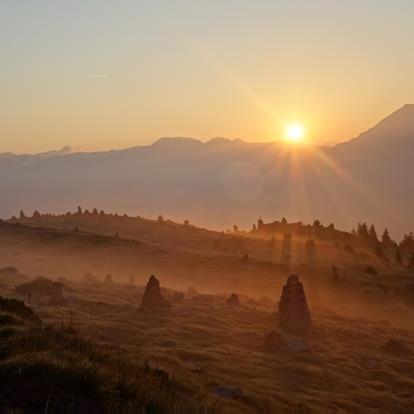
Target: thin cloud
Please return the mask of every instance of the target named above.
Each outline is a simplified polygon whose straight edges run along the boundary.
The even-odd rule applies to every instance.
[[[92,74],[88,74],[88,78],[99,79],[104,79],[108,77],[108,75],[103,73],[96,73]]]

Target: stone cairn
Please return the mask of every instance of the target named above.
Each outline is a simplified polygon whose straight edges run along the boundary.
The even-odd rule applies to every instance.
[[[53,287],[53,291],[50,298],[50,304],[53,305],[62,305],[66,302],[63,296],[63,291],[64,287],[63,283],[55,282],[54,281]]]
[[[290,266],[292,249],[292,237],[291,233],[285,233],[283,237],[282,251],[281,262],[283,266],[288,267]]]
[[[234,293],[232,293],[226,301],[226,305],[233,306],[240,306],[240,303],[238,295]]]
[[[306,260],[309,266],[315,266],[316,258],[317,254],[316,253],[316,244],[314,240],[310,239],[305,242],[305,250]]]
[[[340,284],[341,280],[337,267],[334,265],[332,265],[331,281],[333,285],[337,285]]]
[[[288,277],[286,285],[283,288],[282,295],[279,304],[279,326],[283,329],[292,333],[299,334],[307,333],[311,326],[311,318],[303,286],[297,275],[292,274]]]
[[[159,282],[155,276],[152,274],[146,286],[140,307],[140,310],[154,312],[169,309],[171,306],[170,302],[162,296]]]

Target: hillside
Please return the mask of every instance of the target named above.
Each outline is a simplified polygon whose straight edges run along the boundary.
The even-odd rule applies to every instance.
[[[264,338],[277,324],[274,301],[256,301],[241,296],[241,306],[231,307],[225,304],[226,295],[185,294],[178,299],[174,291],[164,290],[164,294],[172,304],[171,310],[164,314],[145,314],[138,309],[143,288],[114,284],[109,288],[103,282],[93,285],[68,280],[66,284],[67,305],[55,305],[34,301],[30,305],[42,318],[43,326],[9,313],[0,312],[0,335],[10,340],[0,345],[0,400],[15,408],[42,411],[47,403],[51,411],[65,408],[103,411],[103,407],[113,409],[146,407],[149,413],[170,412],[173,408],[179,412],[195,412],[196,408],[219,414],[252,413],[304,414],[313,413],[350,412],[358,414],[377,413],[408,413],[414,403],[414,333],[412,329],[400,329],[385,321],[369,321],[360,317],[347,318],[328,310],[311,307],[313,323],[311,334],[305,337],[283,332],[284,346],[271,352],[264,347]],[[0,290],[4,295],[13,296],[13,292]],[[27,388],[26,381],[30,381],[31,389]]]
[[[105,412],[109,410],[142,410],[146,412],[161,413],[171,409],[175,405],[184,409],[195,409],[200,408],[188,390],[173,382],[167,373],[158,369],[150,368],[136,351],[132,354],[127,352],[121,344],[104,343],[79,336],[70,321],[58,328],[50,324],[43,324],[37,315],[21,301],[0,297],[0,385],[0,412]]]
[[[357,240],[351,249],[326,236],[310,240],[293,234],[289,250],[289,260],[285,261],[286,244],[278,232],[272,242],[267,232],[279,226],[292,230],[299,225],[280,222],[261,224],[251,233],[234,232],[226,234],[168,221],[79,212],[64,216],[43,215],[0,223],[0,296],[24,301],[19,314],[0,304],[0,336],[8,339],[0,344],[0,401],[10,408],[35,411],[72,409],[104,412],[109,409],[144,409],[148,412],[193,412],[197,409],[219,414],[252,413],[258,412],[295,414],[326,413],[409,413],[414,403],[414,334],[412,320],[414,297],[414,273],[407,266],[376,256],[370,247]],[[292,271],[300,276],[312,322],[309,332],[291,332],[280,327],[280,299],[287,277]],[[142,309],[141,304],[148,288],[143,288],[150,275],[155,273],[161,284],[160,293],[169,307]],[[267,338],[274,330],[280,339],[270,347]],[[326,227],[327,234],[343,237],[342,232]],[[236,304],[227,302],[231,294],[237,296]],[[310,227],[315,237],[319,225]]]
[[[128,283],[132,276],[136,283],[143,284],[149,274],[156,274],[171,288],[185,290],[191,286],[206,292],[236,292],[258,298],[267,296],[275,300],[276,291],[281,288],[283,281],[291,271],[301,275],[308,290],[310,301],[318,306],[327,306],[350,315],[356,315],[359,309],[376,317],[398,318],[403,322],[406,318],[406,307],[413,304],[413,273],[406,265],[379,256],[371,249],[361,246],[352,247],[327,240],[316,241],[311,255],[308,250],[306,239],[292,238],[288,262],[284,258],[283,236],[264,239],[236,233],[224,234],[166,221],[161,222],[129,217],[82,215],[76,213],[70,216],[54,216],[48,215],[20,220],[32,224],[37,222],[36,226],[18,223],[1,223],[0,228],[0,262],[7,266],[16,266],[21,273],[34,277],[38,276],[61,277],[83,281],[86,273],[91,273],[101,282],[109,273],[115,283]],[[8,278],[3,283],[11,284]],[[354,304],[359,299],[358,309]]]

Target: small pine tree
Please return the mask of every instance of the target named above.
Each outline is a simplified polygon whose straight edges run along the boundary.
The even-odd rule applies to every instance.
[[[381,239],[382,244],[386,245],[392,243],[392,240],[389,233],[388,229],[386,228],[383,233]]]
[[[404,264],[403,263],[399,248],[397,246],[395,256],[395,262],[400,265]]]
[[[373,224],[370,226],[369,233],[369,238],[372,244],[374,245],[378,243],[378,238],[376,230],[374,225]]]
[[[366,241],[370,238],[369,237],[368,227],[366,223],[358,223],[357,234],[358,238],[359,238],[362,240]]]
[[[313,227],[317,228],[321,227],[321,223],[320,220],[315,220],[313,224]]]
[[[20,210],[19,217],[21,219],[25,219],[26,217],[26,216],[23,210]]]
[[[164,222],[164,219],[162,215],[160,214],[157,219],[158,222],[160,223]]]
[[[377,256],[382,259],[385,259],[385,256],[383,251],[380,245],[377,246],[375,251]]]
[[[410,259],[408,266],[408,269],[413,270],[414,270],[414,252],[413,252]]]
[[[40,216],[40,214],[36,209],[33,214],[33,218],[39,218]]]

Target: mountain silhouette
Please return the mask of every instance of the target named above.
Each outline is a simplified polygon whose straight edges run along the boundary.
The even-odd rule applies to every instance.
[[[190,219],[193,223],[219,228],[235,225],[250,227],[260,213],[267,221],[284,216],[289,220],[311,221],[317,218],[328,224],[332,222],[345,229],[351,229],[359,221],[374,222],[379,228],[388,226],[396,238],[413,229],[414,177],[414,105],[406,105],[354,139],[333,147],[322,147],[312,150],[298,148],[291,150],[282,142],[248,143],[238,139],[215,138],[205,143],[193,138],[162,138],[150,145],[103,152],[73,152],[69,149],[45,154],[27,155],[0,154],[0,191],[3,196],[0,208],[0,216],[8,217],[23,209],[28,215],[33,210],[62,212],[77,205],[152,217],[162,214],[176,220]]]

